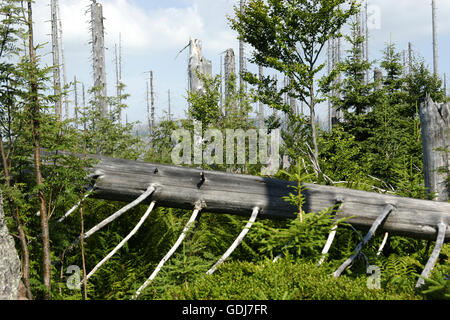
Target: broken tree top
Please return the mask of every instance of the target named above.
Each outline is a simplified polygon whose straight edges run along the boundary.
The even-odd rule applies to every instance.
[[[155,187],[155,192],[145,200],[146,204],[155,201],[158,206],[175,208],[192,209],[198,201],[203,202],[203,212],[235,214],[248,217],[256,206],[260,209],[260,218],[296,218],[297,209],[282,198],[295,191],[296,182],[285,181],[272,178],[203,170],[199,169],[156,164],[139,161],[132,161],[91,155],[90,157],[100,160],[91,170],[95,179],[93,196],[102,199],[130,202],[136,199],[151,185]],[[335,218],[352,217],[347,222],[358,228],[368,229],[381,213],[387,205],[393,205],[393,210],[378,230],[423,239],[436,239],[437,227],[440,223],[450,224],[450,203],[407,198],[344,188],[308,184],[304,184],[305,188],[303,192],[306,200],[303,209],[307,212],[317,212],[340,204]],[[445,240],[450,239],[450,229],[445,232]]]

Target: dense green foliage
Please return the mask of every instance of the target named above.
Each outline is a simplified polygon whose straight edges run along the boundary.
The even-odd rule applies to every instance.
[[[28,35],[22,31],[20,0],[1,0],[0,4],[2,49],[0,56],[0,135],[2,154],[1,180],[10,230],[23,241],[16,244],[22,259],[24,283],[28,280],[33,298],[45,297],[42,273],[41,225],[36,214],[39,208],[37,193],[41,187],[48,204],[52,262],[52,299],[59,299],[93,299],[130,299],[176,241],[191,213],[185,210],[157,207],[134,237],[89,279],[86,289],[72,290],[66,282],[81,279],[69,271],[69,266],[84,266],[87,273],[112,250],[135,226],[148,207],[141,205],[137,206],[86,240],[82,251],[80,245],[70,246],[82,231],[95,225],[122,207],[124,203],[87,198],[78,210],[61,223],[57,220],[84,196],[86,184],[84,167],[90,164],[70,155],[74,153],[94,153],[114,157],[170,164],[174,142],[170,134],[177,128],[194,129],[191,120],[201,121],[204,129],[250,129],[256,126],[248,116],[254,99],[264,99],[268,105],[287,114],[287,124],[281,132],[284,143],[281,151],[292,164],[274,176],[299,183],[286,200],[298,207],[297,218],[289,221],[257,220],[244,240],[227,261],[212,275],[204,274],[225,252],[247,222],[248,217],[203,213],[181,246],[142,295],[143,299],[449,299],[450,245],[445,244],[430,278],[423,289],[415,290],[414,286],[432,250],[432,242],[391,235],[382,253],[377,254],[383,235],[378,233],[366,246],[353,265],[337,280],[330,274],[351,255],[362,235],[348,226],[348,221],[335,221],[332,215],[337,208],[325,208],[318,213],[302,211],[301,182],[319,183],[417,198],[428,198],[423,181],[420,123],[417,117],[418,108],[428,92],[436,102],[446,99],[439,79],[433,76],[422,61],[415,61],[410,74],[404,71],[394,44],[386,45],[383,59],[378,65],[385,75],[381,81],[363,82],[365,72],[375,67],[375,62],[361,61],[357,46],[363,40],[352,35],[346,38],[352,46],[343,62],[321,81],[322,95],[328,94],[334,106],[342,110],[345,117],[328,132],[317,128],[318,164],[312,156],[310,119],[305,115],[293,114],[282,102],[272,80],[268,78],[261,83],[254,77],[255,91],[236,90],[235,74],[226,85],[233,94],[220,105],[220,78],[198,75],[204,82],[205,92],[188,93],[188,120],[161,120],[150,138],[132,135],[133,124],[120,124],[118,113],[125,108],[126,95],[106,98],[110,109],[110,117],[102,117],[93,98],[77,119],[58,120],[53,111],[54,102],[62,97],[49,95],[51,69],[30,64],[19,44]],[[315,92],[305,92],[323,66],[308,73],[300,59],[288,65],[289,47],[277,48],[278,43],[268,42],[272,45],[265,55],[256,55],[255,59],[291,77],[300,72],[301,80],[292,83],[299,99],[315,97]],[[42,148],[53,153],[43,158],[44,184],[37,189],[30,155],[33,149],[29,121],[32,116],[27,107],[31,94],[28,86],[30,72],[38,76],[40,97]],[[338,34],[336,26],[342,25],[353,9],[348,12],[335,11],[342,0],[318,0],[313,3],[328,5],[322,11],[311,10],[323,20],[333,14],[337,15],[335,23],[318,33],[312,29],[318,25],[307,13],[296,10],[281,10],[285,1],[273,0],[272,18],[280,14],[289,14],[287,27],[292,28],[298,17],[308,18],[309,24],[301,26],[310,33],[321,36],[320,43]],[[260,166],[246,163],[233,165],[201,165],[206,169],[259,174]],[[244,18],[253,23],[266,14],[262,1],[251,1],[254,15],[238,16],[234,27],[244,34],[250,32],[237,21]],[[330,229],[339,224],[335,240],[323,264],[317,266]],[[380,289],[371,289],[367,282],[372,279],[366,272],[369,265],[380,268]],[[281,119],[270,116],[265,119],[269,129],[281,128]],[[343,81],[334,87],[330,86],[338,71],[342,72]],[[339,96],[331,96],[330,91],[339,92]],[[304,6],[307,1],[294,1]],[[300,33],[298,41],[306,41]],[[263,53],[265,41],[259,47]]]

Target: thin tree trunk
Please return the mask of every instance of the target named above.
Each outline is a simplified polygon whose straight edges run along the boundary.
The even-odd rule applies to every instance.
[[[75,75],[74,78],[74,96],[75,94],[74,109],[75,121],[75,125],[78,129],[78,94],[77,83],[77,79]]]
[[[314,90],[313,83],[310,88],[310,120],[312,139],[313,148],[313,152],[314,170],[317,177],[319,174],[320,168],[318,160],[319,158],[319,153],[317,139],[317,133],[315,121],[315,103]]]
[[[152,133],[151,117],[150,108],[149,88],[149,81],[146,81],[146,97],[147,115],[147,122],[148,132],[150,136]]]
[[[239,91],[245,92],[245,83],[243,77],[243,73],[245,72],[244,51],[244,42],[241,38],[239,41]],[[241,95],[239,103],[239,111],[242,112],[244,107],[243,104],[243,99]],[[242,15],[243,11],[244,4],[244,0],[240,0],[240,12]],[[248,115],[246,111],[245,113],[245,117],[249,116]]]
[[[264,109],[264,104],[260,101],[259,100],[259,105],[258,120],[259,128],[262,129],[265,127],[264,118],[265,120]],[[261,65],[259,65],[259,80],[262,81],[263,79],[263,66]]]
[[[108,108],[106,98],[107,94],[106,81],[105,56],[103,13],[102,5],[94,1],[91,5],[91,18],[93,61],[94,86],[97,88],[95,95],[99,109],[103,117],[107,117],[108,113]]]
[[[118,53],[117,44],[115,44],[115,66],[116,86],[116,91],[118,110],[118,121],[121,125],[122,120],[121,113],[122,113],[121,108],[120,108],[122,104],[121,93],[121,84],[120,73],[119,69],[120,63],[119,64],[120,59]],[[119,41],[120,43],[120,38]],[[120,48],[119,51],[120,53]]]
[[[36,176],[36,183],[39,188],[43,185],[41,170],[40,145],[40,109],[38,97],[38,82],[35,74],[30,74],[30,96],[29,107],[30,115],[32,115],[31,123],[32,127],[32,137],[34,145],[34,157]],[[40,211],[43,253],[43,283],[46,288],[45,299],[50,299],[51,295],[51,267],[50,242],[48,222],[46,200],[42,188],[38,193],[40,205]],[[37,67],[33,35],[32,4],[32,0],[27,0],[28,20],[27,22],[28,26],[29,55],[30,63],[33,67]]]
[[[62,119],[62,103],[60,93],[61,95],[61,85],[60,64],[59,51],[58,36],[57,9],[56,0],[51,0],[51,20],[52,42],[53,66],[53,75],[54,95],[57,96],[57,100],[55,103],[55,112],[60,122]]]
[[[61,20],[60,9],[58,0],[55,0],[56,2],[57,19],[58,23],[58,41],[60,46],[61,54],[62,71],[63,79],[64,96],[65,114],[65,119],[69,119],[69,105],[68,96],[66,92],[67,88],[67,73],[66,68],[65,53],[63,39],[63,35],[62,24]]]
[[[433,44],[433,67],[434,75],[438,77],[438,61],[437,42],[436,22],[436,7],[435,0],[432,0],[432,24]]]
[[[153,71],[150,71],[150,89],[151,107],[151,134],[153,134],[153,132],[155,125],[155,102],[154,95],[153,76]]]

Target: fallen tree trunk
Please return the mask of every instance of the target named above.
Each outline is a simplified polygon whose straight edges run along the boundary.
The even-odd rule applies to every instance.
[[[95,180],[93,197],[110,200],[130,202],[136,199],[152,184],[156,187],[156,191],[143,202],[148,203],[156,201],[158,206],[187,209],[191,210],[200,199],[204,204],[203,212],[235,214],[249,217],[255,207],[260,208],[259,218],[296,218],[297,208],[281,198],[295,191],[291,188],[297,183],[270,178],[188,168],[109,158],[98,156],[89,156],[100,160],[91,170]],[[397,235],[403,235],[421,239],[435,240],[437,235],[437,226],[441,223],[450,224],[450,203],[439,202],[407,198],[349,189],[311,184],[304,184],[306,188],[303,193],[306,200],[303,208],[304,212],[317,212],[340,203],[336,218],[352,217],[348,222],[357,228],[368,229],[388,204],[393,205],[395,209],[378,229],[381,232],[387,232]],[[445,240],[450,240],[450,229],[446,229]]]

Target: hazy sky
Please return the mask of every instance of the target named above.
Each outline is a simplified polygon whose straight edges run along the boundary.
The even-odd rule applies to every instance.
[[[233,0],[96,0],[103,5],[106,35],[106,51],[108,94],[114,96],[115,90],[114,44],[119,42],[119,32],[122,38],[123,81],[127,87],[125,91],[131,95],[127,102],[129,106],[126,112],[129,120],[145,122],[146,116],[146,71],[153,70],[156,95],[156,114],[159,119],[167,109],[169,88],[171,92],[172,113],[177,117],[182,117],[186,108],[187,68],[187,49],[175,59],[178,52],[187,45],[190,37],[201,39],[203,44],[203,55],[212,61],[214,74],[220,73],[220,53],[229,48],[234,48],[237,57],[238,45],[235,32],[229,28],[226,15],[233,15],[233,5],[237,5],[239,1]],[[370,0],[368,4],[378,12],[370,16],[380,21],[379,25],[374,24],[370,32],[369,53],[371,60],[379,59],[385,43],[392,40],[400,51],[406,49],[408,41],[412,42],[414,50],[422,55],[428,65],[432,66],[431,7],[431,0]],[[88,87],[92,86],[92,73],[89,23],[90,15],[87,11],[91,0],[59,0],[61,9],[67,77],[71,81],[75,76]],[[436,0],[438,9],[439,73],[442,75],[450,70],[450,62],[445,59],[450,54],[450,46],[446,40],[450,35],[450,0]],[[47,43],[40,52],[44,61],[51,65],[50,28],[50,0],[37,0],[34,8],[36,41],[42,44]],[[246,47],[248,56],[252,48]],[[249,69],[255,68],[248,64]]]

